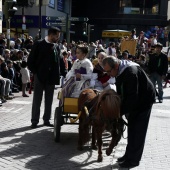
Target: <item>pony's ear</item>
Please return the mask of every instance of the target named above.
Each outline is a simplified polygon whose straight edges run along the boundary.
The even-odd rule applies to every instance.
[[[101,92],[97,89],[93,89],[93,91],[96,93],[94,94],[99,94]]]

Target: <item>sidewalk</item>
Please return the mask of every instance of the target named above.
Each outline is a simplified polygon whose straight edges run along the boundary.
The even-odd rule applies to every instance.
[[[15,93],[16,98],[4,104],[0,109],[0,118],[1,122],[0,131],[0,170],[6,169],[7,170],[23,170],[27,169],[34,170],[63,170],[95,169],[105,170],[116,169],[120,169],[116,163],[116,159],[124,154],[126,143],[126,139],[121,140],[110,156],[106,156],[105,150],[109,142],[109,135],[107,132],[103,138],[104,143],[103,152],[103,162],[101,163],[96,162],[97,158],[97,151],[91,150],[90,147],[90,142],[85,146],[83,151],[77,151],[78,131],[78,125],[63,125],[61,129],[61,143],[55,143],[53,135],[53,128],[45,127],[41,118],[39,125],[39,128],[35,129],[30,129],[31,121],[30,123],[31,116],[32,94],[27,98],[23,98],[20,93]],[[170,167],[170,125],[169,121],[170,117],[170,88],[166,88],[164,91],[164,100],[162,104],[158,103],[154,104],[146,140],[146,143],[143,156],[139,167],[133,168],[135,170],[168,170]],[[52,117],[51,122],[53,123],[54,114],[55,108],[58,104],[57,95],[57,90],[55,90],[54,102],[52,112]],[[44,102],[42,102],[41,117],[43,114],[43,108]],[[124,135],[126,138],[126,133]]]

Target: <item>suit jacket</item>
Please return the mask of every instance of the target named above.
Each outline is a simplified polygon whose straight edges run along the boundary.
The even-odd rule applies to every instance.
[[[133,117],[137,116],[136,113],[144,111],[144,110],[149,108],[153,103],[155,99],[155,89],[152,83],[149,78],[146,74],[141,67],[137,66],[130,66],[126,68],[125,69],[121,74],[116,77],[116,82],[117,92],[120,96],[122,100],[121,113],[123,114],[130,113],[128,114],[133,114]]]
[[[54,44],[50,43],[47,43],[44,38],[44,40],[38,41],[34,44],[32,48],[27,62],[29,70],[33,73],[36,74],[40,82],[45,83],[47,83],[51,85],[59,84],[60,82],[60,63],[59,56],[60,52],[58,47],[56,48],[54,48]]]

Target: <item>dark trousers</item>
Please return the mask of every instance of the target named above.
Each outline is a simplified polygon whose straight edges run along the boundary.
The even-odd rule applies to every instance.
[[[139,162],[141,159],[143,152],[145,141],[147,130],[149,122],[152,106],[152,104],[149,108],[144,111],[139,111],[136,115],[135,117],[131,117],[129,113],[128,122],[128,141],[125,154],[127,159],[132,163],[139,163]]]
[[[34,75],[34,93],[33,98],[32,111],[32,115],[31,122],[34,123],[38,124],[40,115],[40,108],[42,100],[43,94],[43,92],[45,92],[44,96],[45,102],[44,109],[44,113],[43,118],[44,122],[49,122],[49,121],[51,117],[51,110],[53,99],[54,89],[55,85],[50,85],[46,82],[47,83],[42,83],[38,80],[37,75]]]

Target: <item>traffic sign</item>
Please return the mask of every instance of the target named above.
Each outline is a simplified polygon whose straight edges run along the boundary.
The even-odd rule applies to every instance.
[[[46,25],[49,26],[60,26],[65,27],[66,25],[66,23],[62,23],[54,22],[47,22]]]
[[[66,17],[65,16],[53,17],[50,16],[46,17],[46,21],[47,20],[50,21],[48,20],[55,21],[61,21],[66,19]]]
[[[86,17],[72,17],[68,20],[73,21],[80,21],[87,22],[89,19]]]
[[[26,24],[22,24],[22,30],[26,30]]]

